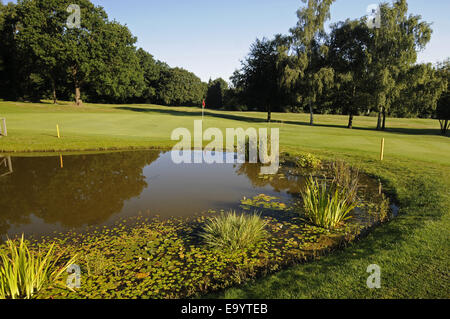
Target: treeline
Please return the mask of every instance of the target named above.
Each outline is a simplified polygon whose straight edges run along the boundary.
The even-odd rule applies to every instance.
[[[398,0],[380,5],[380,25],[372,28],[367,25],[367,17],[336,23],[326,32],[323,24],[330,18],[330,7],[335,0],[302,0],[306,4],[297,11],[298,23],[284,35],[280,34],[271,39],[256,40],[240,69],[233,74],[230,85],[221,78],[204,83],[194,74],[183,69],[169,67],[166,63],[156,60],[146,51],[135,47],[137,40],[127,27],[109,19],[103,8],[95,6],[88,0],[76,0],[80,8],[80,27],[70,28],[67,23],[72,13],[67,10],[72,0],[22,0],[4,5],[0,2],[0,99],[35,101],[42,99],[74,100],[78,106],[83,101],[98,103],[152,103],[166,105],[200,106],[205,98],[208,108],[267,111],[270,122],[272,112],[308,112],[314,125],[314,114],[343,114],[349,116],[348,128],[352,128],[354,115],[372,115],[378,117],[377,129],[385,129],[387,116],[437,118],[441,120],[441,127],[444,134],[450,126],[449,95],[449,60],[434,66],[430,64],[417,64],[417,55],[430,41],[432,33],[431,25],[417,15],[408,15],[407,0]]]
[[[5,5],[0,2],[0,98],[11,100],[39,101],[40,99],[63,100],[73,100],[79,105],[82,101],[112,103],[154,103],[168,105],[177,105],[200,106],[208,88],[196,75],[181,68],[171,68],[166,63],[155,60],[151,54],[135,47],[137,40],[127,27],[109,19],[105,11],[100,7],[95,6],[88,0],[76,0],[80,8],[80,27],[69,28],[67,22],[72,13],[67,9],[73,1],[67,0],[18,0],[17,4],[9,3]]]
[[[448,85],[449,81],[449,60],[435,66],[431,64],[417,64],[417,55],[431,39],[432,32],[431,25],[417,15],[408,15],[407,0],[398,0],[390,4],[385,3],[380,6],[380,25],[372,28],[367,24],[367,17],[333,24],[329,33],[325,32],[324,23],[330,16],[330,7],[334,0],[303,0],[307,4],[298,10],[298,23],[285,35],[277,35],[272,39],[257,40],[250,48],[250,52],[242,64],[241,69],[236,71],[232,77],[232,97],[244,107],[268,112],[268,122],[273,111],[290,112],[307,111],[311,116],[310,123],[314,125],[314,113],[349,115],[348,127],[352,128],[354,115],[371,115],[378,116],[377,129],[385,129],[387,116],[406,117],[440,118],[444,135],[449,125]]]

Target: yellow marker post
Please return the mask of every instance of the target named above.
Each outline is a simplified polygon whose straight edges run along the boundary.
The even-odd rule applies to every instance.
[[[381,148],[380,161],[383,161],[384,157],[384,150],[385,144],[385,140],[383,137],[381,143]]]
[[[57,134],[58,138],[60,138],[60,134],[59,125],[57,124],[56,126],[57,130]]]
[[[63,167],[63,158],[61,153],[60,155],[60,165],[62,169]]]

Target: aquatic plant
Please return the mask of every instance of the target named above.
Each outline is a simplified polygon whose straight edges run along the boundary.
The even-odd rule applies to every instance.
[[[18,245],[13,240],[8,240],[6,244],[6,249],[0,251],[0,299],[30,299],[36,295],[39,291],[47,286],[56,282],[69,266],[73,264],[76,257],[71,258],[68,262],[61,266],[56,266],[61,257],[54,254],[54,244],[52,244],[46,253],[40,252],[36,254],[30,251],[22,235],[22,237]]]
[[[207,221],[203,229],[201,236],[209,247],[216,249],[221,249],[233,251],[247,248],[257,243],[267,235],[265,228],[268,223],[255,214],[245,215],[247,214],[236,214],[236,212],[227,212],[229,213],[222,214]]]
[[[296,157],[296,163],[297,167],[301,168],[312,169],[316,169],[321,167],[321,160],[309,153],[305,153],[307,154],[301,154]]]
[[[303,191],[302,190],[302,195],[305,213],[310,222],[318,226],[328,229],[333,229],[339,226],[343,222],[351,218],[350,213],[357,205],[355,194],[346,190],[346,189],[338,187],[334,184],[328,186],[324,180],[321,184],[317,179],[309,178]]]
[[[359,177],[359,169],[353,169],[343,161],[334,161],[331,166],[332,167],[333,181],[332,183],[335,188],[339,189],[342,193],[346,194],[348,201],[353,204],[358,202]]]

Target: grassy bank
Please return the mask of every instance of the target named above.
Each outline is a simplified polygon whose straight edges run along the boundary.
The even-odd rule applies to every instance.
[[[450,143],[448,137],[439,136],[439,127],[437,121],[413,119],[388,119],[388,132],[377,132],[373,130],[376,123],[376,118],[359,117],[355,118],[355,130],[345,129],[347,117],[343,116],[316,116],[317,125],[313,127],[308,126],[308,114],[274,114],[274,122],[269,127],[280,127],[280,144],[283,151],[296,152],[309,151],[326,158],[341,158],[353,164],[360,165],[366,171],[381,178],[386,188],[397,200],[400,206],[400,216],[388,224],[376,229],[366,238],[344,249],[312,263],[297,266],[237,288],[230,289],[212,297],[243,298],[414,298],[436,297],[447,298],[450,294],[449,276],[450,258],[447,244],[450,226]],[[193,120],[201,118],[201,110],[193,108],[172,108],[157,106],[89,105],[79,108],[65,105],[31,104],[0,102],[0,115],[7,118],[9,136],[0,138],[0,151],[7,152],[90,150],[125,148],[167,147],[173,144],[169,137],[173,129],[179,127],[193,128]],[[262,113],[250,113],[206,111],[205,127],[267,127]],[[382,270],[382,288],[378,290],[368,290],[365,284],[367,278],[366,267],[371,264],[379,264]],[[385,162],[378,162],[380,138],[386,138]],[[56,139],[56,124],[60,125],[63,139]]]

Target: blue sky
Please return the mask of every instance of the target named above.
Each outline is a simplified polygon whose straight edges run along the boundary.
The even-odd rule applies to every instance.
[[[152,54],[158,59],[166,62],[173,67],[177,66],[190,70],[206,81],[210,78],[222,77],[227,80],[234,70],[240,67],[240,62],[246,55],[252,42],[258,37],[270,37],[277,33],[287,33],[290,27],[294,26],[297,20],[296,11],[304,3],[298,0],[130,0],[92,0],[92,2],[105,8],[110,18],[127,25],[138,39],[138,45]],[[435,62],[443,60],[450,55],[450,20],[448,16],[450,9],[450,0],[408,0],[410,13],[419,14],[428,22],[433,22],[434,35],[431,42],[419,58],[419,62]],[[366,9],[369,4],[379,3],[379,0],[337,0],[332,6],[330,23],[352,18],[357,18],[366,14]]]

